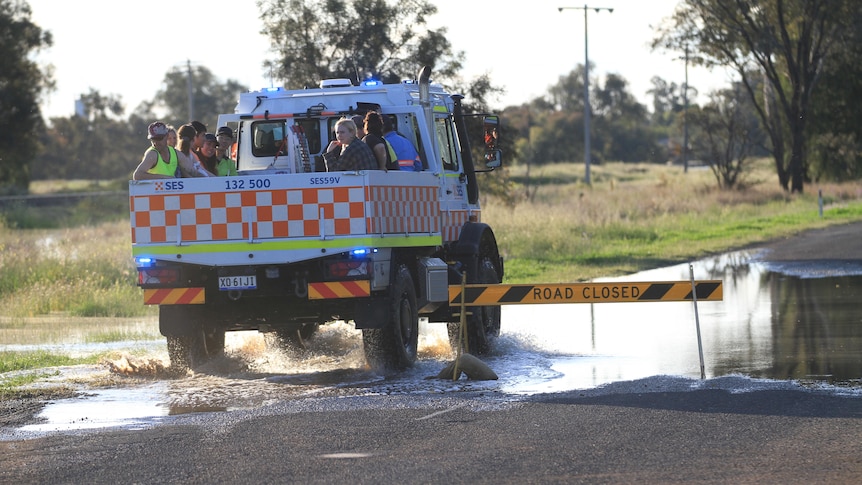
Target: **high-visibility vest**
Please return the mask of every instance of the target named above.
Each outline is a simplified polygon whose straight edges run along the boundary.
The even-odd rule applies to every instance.
[[[388,158],[387,169],[392,170],[399,170],[399,162],[396,154],[393,147],[385,137],[381,137],[385,145],[387,152]]]
[[[147,150],[154,150],[157,154],[157,161],[155,165],[147,171],[148,173],[162,175],[175,176],[178,165],[178,159],[175,148],[168,146],[168,148],[170,155],[170,161],[165,161],[163,160],[160,153],[152,146]]]

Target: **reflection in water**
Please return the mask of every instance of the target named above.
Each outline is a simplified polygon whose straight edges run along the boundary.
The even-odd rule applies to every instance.
[[[809,378],[844,381],[862,378],[862,308],[858,303],[862,282],[862,276],[844,276],[824,278],[803,278],[769,272],[762,276],[763,286],[768,287],[771,302],[772,364],[761,372],[764,377],[781,376],[798,379]]]
[[[812,380],[834,382],[858,381],[862,376],[862,306],[855,304],[862,289],[862,263],[814,262],[767,264],[757,260],[758,254],[744,251],[709,258],[693,263],[696,280],[719,279],[723,281],[723,302],[698,302],[707,378],[739,373],[757,378]],[[650,303],[603,303],[591,305],[504,306],[503,333],[535,344],[528,347],[549,358],[554,369],[561,370],[569,381],[576,380],[578,388],[665,374],[698,378],[700,371],[694,311],[692,303],[674,302]],[[689,279],[689,265],[684,264],[602,281],[680,281]]]
[[[696,279],[723,279],[725,300],[715,307],[708,303],[700,304],[701,315],[706,315],[705,323],[714,330],[704,341],[713,362],[707,362],[715,376],[739,373],[761,378],[815,380],[834,382],[856,381],[862,377],[862,307],[857,304],[862,287],[862,264],[828,261],[765,264],[757,261],[757,254],[743,251],[719,256],[698,262],[695,266]],[[671,278],[687,279],[687,264],[633,275],[631,280],[650,280],[661,274]]]

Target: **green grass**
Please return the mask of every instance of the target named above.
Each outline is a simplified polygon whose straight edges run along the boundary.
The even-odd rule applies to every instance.
[[[557,165],[532,171],[530,183],[537,191],[512,209],[493,199],[483,201],[483,220],[492,226],[505,261],[505,281],[509,283],[545,283],[581,281],[603,276],[612,276],[680,263],[785,237],[808,229],[862,220],[862,184],[855,182],[840,184],[810,184],[804,194],[788,194],[781,190],[769,170],[769,162],[762,161],[749,177],[751,181],[744,190],[724,191],[716,188],[710,172],[705,170],[683,172],[681,168],[661,165],[607,163],[594,168],[593,186],[572,183],[572,174],[584,171],[581,165]],[[527,184],[524,167],[513,167],[511,178]],[[822,189],[825,207],[823,217],[819,217],[817,191]]]
[[[53,353],[45,350],[35,350],[33,351],[0,351],[0,374],[8,372],[60,366],[84,364],[94,364],[99,362],[102,356],[96,355],[78,358],[70,357],[66,355]]]
[[[127,341],[142,341],[155,340],[163,337],[157,332],[150,333],[144,332],[132,332],[119,329],[112,329],[105,331],[96,333],[91,335],[87,335],[84,339],[85,343],[105,343]]]
[[[46,396],[68,396],[71,391],[64,386],[54,386],[27,391],[27,386],[49,377],[59,375],[58,371],[50,372],[43,370],[37,370],[51,367],[84,364],[96,364],[103,359],[103,355],[93,355],[85,357],[75,358],[42,350],[21,352],[11,351],[0,351],[0,399],[12,399],[35,393]],[[4,373],[19,371],[15,375],[3,376]],[[19,372],[32,370],[34,372]]]
[[[20,390],[18,389],[48,377],[52,377],[58,375],[58,372],[46,373],[48,372],[33,372],[0,379],[0,397],[1,397],[8,393]]]
[[[582,185],[583,165],[560,164],[532,169],[528,180],[524,166],[508,168],[521,201],[514,207],[488,196],[482,199],[482,219],[493,227],[505,264],[505,281],[511,283],[571,282],[630,273],[692,260],[792,235],[807,229],[862,220],[862,182],[807,184],[805,194],[789,194],[780,189],[768,159],[756,162],[744,190],[719,190],[710,171],[695,168],[684,174],[681,167],[650,164],[603,163],[592,166],[593,185]],[[155,314],[157,307],[143,306],[132,259],[127,200],[118,203],[81,202],[73,208],[38,208],[31,211],[63,220],[56,229],[28,229],[18,225],[0,225],[0,311],[4,317],[28,317],[60,312],[82,317],[135,317]],[[45,183],[34,192],[93,190],[92,182],[74,181]],[[822,219],[818,213],[817,191],[822,191],[825,207]]]
[[[142,304],[140,291],[135,284],[136,272],[131,255],[130,228],[127,220],[116,220],[111,222],[54,230],[13,229],[0,226],[0,307],[4,316],[26,317],[64,311],[72,316],[130,317],[153,314],[154,310]]]

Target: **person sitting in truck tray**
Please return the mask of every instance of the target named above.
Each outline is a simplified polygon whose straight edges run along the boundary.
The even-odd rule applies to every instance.
[[[394,159],[390,157],[389,146],[383,138],[383,121],[381,115],[375,111],[368,111],[364,119],[364,130],[366,134],[362,139],[372,150],[378,163],[378,168],[382,170],[387,170],[393,168],[391,164]]]
[[[148,138],[151,142],[152,146],[145,151],[143,158],[133,174],[133,180],[141,180],[175,178],[178,169],[183,176],[196,177],[201,176],[196,171],[191,160],[181,152],[167,145],[168,127],[163,122],[157,121],[150,124],[148,128]]]
[[[394,121],[391,116],[384,116],[384,138],[389,144],[395,153],[397,165],[396,170],[415,171],[422,171],[423,167],[419,154],[412,142],[407,138],[396,131]]]
[[[179,153],[186,156],[191,162],[195,172],[200,176],[208,177],[214,175],[205,169],[195,153],[192,149],[194,142],[194,140],[197,135],[195,128],[190,124],[184,124],[177,129],[178,139],[178,143]]]
[[[342,118],[336,122],[334,129],[336,139],[330,142],[324,155],[328,172],[340,171],[347,171],[370,170],[378,169],[378,163],[371,149],[366,144],[356,137],[356,125],[350,118]]]
[[[229,152],[234,144],[233,137],[233,132],[231,128],[227,126],[223,126],[218,129],[216,134],[217,140],[216,151],[216,155],[218,159],[217,170],[217,175],[222,176],[233,176],[237,175],[236,162],[230,157]]]
[[[201,148],[195,150],[195,154],[203,167],[209,172],[214,175],[218,175],[217,168],[219,161],[216,152],[218,143],[215,135],[211,133],[206,133]]]

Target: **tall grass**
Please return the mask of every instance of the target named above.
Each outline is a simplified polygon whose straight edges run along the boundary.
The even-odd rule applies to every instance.
[[[768,166],[762,162],[749,176],[749,185],[743,190],[719,190],[710,171],[692,168],[686,175],[679,166],[609,163],[593,167],[593,186],[583,186],[573,174],[583,173],[583,166],[573,164],[557,165],[534,171],[529,182],[536,192],[512,209],[492,199],[483,202],[483,218],[493,229],[506,262],[506,282],[566,282],[629,273],[660,266],[674,264],[786,236],[806,229],[862,219],[862,183],[810,184],[805,194],[788,194],[780,189]],[[524,191],[528,181],[523,167],[514,167],[510,173]],[[823,219],[818,214],[818,190],[822,190],[826,204]]]
[[[142,305],[140,291],[135,285],[136,272],[131,257],[130,229],[126,219],[96,225],[54,230],[33,230],[11,229],[0,225],[0,313],[7,316],[25,317],[56,312],[66,312],[74,316],[96,316],[125,317],[142,315],[152,311]]]
[[[491,197],[483,201],[483,219],[493,228],[506,263],[506,282],[567,282],[628,273],[686,261],[790,235],[806,229],[862,219],[862,183],[808,184],[806,194],[788,194],[779,188],[769,163],[762,160],[748,176],[745,190],[719,191],[709,170],[694,168],[685,174],[680,167],[659,165],[610,163],[592,166],[593,184],[585,187],[581,182],[582,164],[558,164],[533,170],[529,183],[535,191],[513,208]],[[27,229],[0,223],[0,316],[23,317],[62,312],[75,316],[129,317],[155,314],[156,308],[143,305],[132,259],[127,207],[105,206],[97,223],[79,215],[86,225],[61,229]],[[524,191],[528,181],[523,166],[510,169],[518,191]],[[817,193],[822,190],[825,206],[822,219],[819,215]]]

